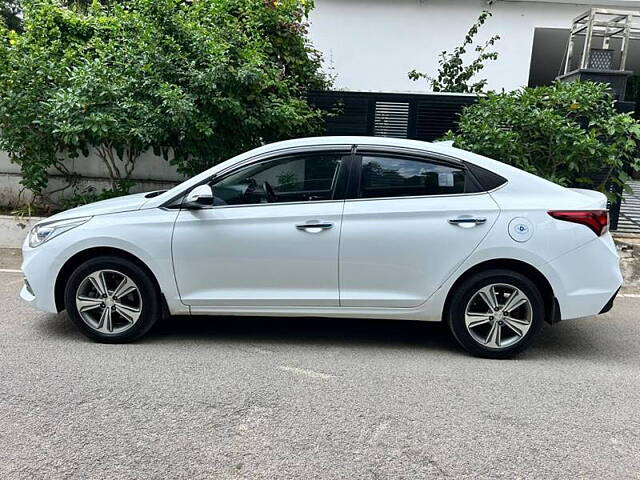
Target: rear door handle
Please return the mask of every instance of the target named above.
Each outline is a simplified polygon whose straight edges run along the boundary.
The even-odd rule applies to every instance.
[[[456,218],[450,219],[447,221],[451,224],[457,225],[464,224],[482,224],[486,223],[487,218],[473,217],[460,217]]]
[[[307,223],[296,224],[295,227],[299,230],[306,231],[312,233],[316,233],[320,231],[330,229],[333,227],[333,223],[327,222],[312,221]]]

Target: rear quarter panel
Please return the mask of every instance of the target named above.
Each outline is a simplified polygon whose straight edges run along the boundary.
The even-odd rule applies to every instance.
[[[599,296],[606,296],[605,291],[613,293],[619,284],[619,269],[615,252],[611,250],[611,241],[609,233],[599,238],[587,226],[553,219],[547,212],[551,210],[578,210],[606,208],[606,197],[599,192],[566,188],[500,162],[457,149],[457,156],[501,175],[507,179],[506,183],[490,193],[502,211],[492,229],[476,249],[443,284],[425,305],[425,317],[434,319],[438,316],[455,281],[465,272],[476,265],[493,259],[512,259],[524,262],[538,269],[547,278],[560,302],[564,318],[572,318],[581,314],[594,314],[598,312],[592,304],[586,309],[576,308],[577,302],[571,299],[582,294],[594,294],[595,304],[600,302]],[[525,241],[517,241],[509,232],[509,224],[517,219],[527,219],[533,231]],[[597,253],[603,258],[602,262],[592,262],[589,257]],[[603,278],[603,282],[595,281],[599,277]],[[587,268],[589,264],[594,268]]]

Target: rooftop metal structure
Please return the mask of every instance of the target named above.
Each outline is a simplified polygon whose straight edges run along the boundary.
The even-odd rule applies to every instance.
[[[599,8],[592,8],[573,19],[563,70],[563,74],[567,74],[571,70],[575,44],[578,37],[585,37],[578,68],[583,69],[625,71],[630,39],[640,39],[640,11]],[[612,39],[621,39],[619,61],[614,66],[614,50],[610,47]],[[599,40],[600,45],[595,47]]]

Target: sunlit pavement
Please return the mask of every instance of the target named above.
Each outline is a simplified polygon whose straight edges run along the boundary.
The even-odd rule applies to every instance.
[[[0,259],[0,478],[96,478],[248,478],[552,478],[638,478],[640,470],[640,297],[620,297],[609,314],[546,327],[531,349],[514,361],[494,361],[471,358],[461,351],[441,325],[394,321],[209,317],[205,318],[175,318],[160,323],[143,341],[128,345],[94,345],[77,332],[65,316],[37,313],[18,298],[22,275],[16,272],[18,258]]]

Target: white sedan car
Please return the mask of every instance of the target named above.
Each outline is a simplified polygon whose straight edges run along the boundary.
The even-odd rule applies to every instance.
[[[622,281],[617,252],[609,232],[605,196],[593,191],[564,188],[506,164],[445,145],[398,139],[363,137],[324,137],[293,140],[263,146],[226,161],[165,192],[137,194],[87,205],[57,214],[34,227],[23,244],[24,299],[45,312],[64,311],[85,335],[100,342],[128,342],[143,336],[162,314],[351,317],[446,322],[460,345],[479,357],[506,358],[527,348],[543,324],[601,313],[610,309]]]

